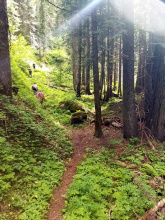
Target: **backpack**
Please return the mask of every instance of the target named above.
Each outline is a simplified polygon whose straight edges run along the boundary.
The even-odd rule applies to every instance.
[[[32,90],[37,91],[38,90],[38,86],[37,85],[33,85],[32,88]]]

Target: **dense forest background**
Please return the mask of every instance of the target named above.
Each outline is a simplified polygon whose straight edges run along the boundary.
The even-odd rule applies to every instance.
[[[119,219],[146,219],[141,217],[154,206],[158,208],[151,211],[152,215],[163,219],[164,193],[165,160],[164,155],[165,125],[165,46],[164,32],[165,7],[164,1],[154,0],[143,1],[139,0],[45,0],[1,0],[0,5],[0,136],[1,159],[0,176],[0,219],[4,220],[8,219],[46,219],[48,204],[52,192],[60,183],[62,175],[65,169],[65,162],[69,160],[73,152],[73,145],[68,130],[87,126],[84,122],[87,118],[94,126],[93,136],[101,139],[108,136],[103,126],[113,126],[121,136],[116,141],[109,137],[109,145],[98,154],[87,149],[85,161],[81,164],[66,197],[66,208],[62,210],[65,219],[71,220],[78,219]],[[30,88],[35,81],[46,97],[42,104]]]
[[[53,2],[47,1],[9,1],[8,6],[8,14],[10,26],[10,38],[14,42],[22,35],[26,41],[34,50],[39,59],[50,64],[54,64],[59,67],[54,75],[57,79],[55,81],[60,84],[67,76],[71,79],[70,75],[72,72],[73,82],[73,87],[80,98],[82,90],[89,95],[93,88],[95,96],[96,123],[95,136],[101,136],[101,113],[100,100],[108,101],[112,96],[123,96],[124,132],[124,137],[129,138],[132,136],[137,136],[137,127],[134,86],[136,93],[144,95],[144,110],[146,125],[159,140],[164,140],[164,127],[163,102],[162,91],[164,86],[163,82],[164,66],[164,52],[163,48],[164,40],[164,33],[163,20],[164,16],[163,5],[162,1],[146,1],[143,3],[139,1],[132,2],[127,0],[122,2],[116,1],[101,1],[97,0],[92,2],[72,1],[57,1]],[[67,57],[63,56],[65,52]]]

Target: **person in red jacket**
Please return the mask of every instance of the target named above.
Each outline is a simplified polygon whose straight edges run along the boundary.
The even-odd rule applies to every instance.
[[[37,94],[37,98],[41,99],[40,100],[40,103],[43,104],[43,102],[45,99],[44,95],[41,91],[40,89],[39,92]]]

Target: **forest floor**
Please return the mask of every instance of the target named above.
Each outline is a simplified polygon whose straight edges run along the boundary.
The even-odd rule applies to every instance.
[[[103,137],[99,139],[95,137],[94,138],[94,133],[95,125],[93,124],[89,124],[85,127],[81,128],[73,128],[70,133],[73,145],[73,152],[72,156],[70,160],[66,165],[66,169],[63,175],[62,179],[61,184],[53,193],[53,198],[50,202],[50,205],[49,210],[47,216],[47,220],[62,220],[63,217],[61,213],[61,210],[65,208],[65,196],[69,187],[69,186],[72,182],[77,170],[77,166],[82,162],[87,148],[93,150],[97,152],[108,145],[110,139],[114,139],[119,140],[122,138],[122,131],[111,126],[105,127],[104,125],[103,130]],[[116,149],[119,154],[122,149],[120,148]]]

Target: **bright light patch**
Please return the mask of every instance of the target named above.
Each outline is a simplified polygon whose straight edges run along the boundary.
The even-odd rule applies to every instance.
[[[163,3],[159,0],[134,0],[134,12],[135,17],[134,18],[134,22],[141,28],[147,31],[153,32],[156,34],[160,35],[164,35],[165,33],[165,4]],[[118,10],[121,10],[122,15],[131,21],[131,16],[129,12],[129,0],[119,0],[121,1],[115,0],[111,0],[112,4],[118,8]],[[122,7],[123,2],[126,6],[127,7]]]
[[[80,11],[74,14],[70,19],[65,22],[53,32],[55,33],[53,34],[57,35],[61,34],[70,33],[75,29],[77,28],[81,20],[86,18],[88,18],[86,17],[90,15],[92,9],[93,9],[97,6],[103,1],[101,0],[95,0],[93,1]]]

